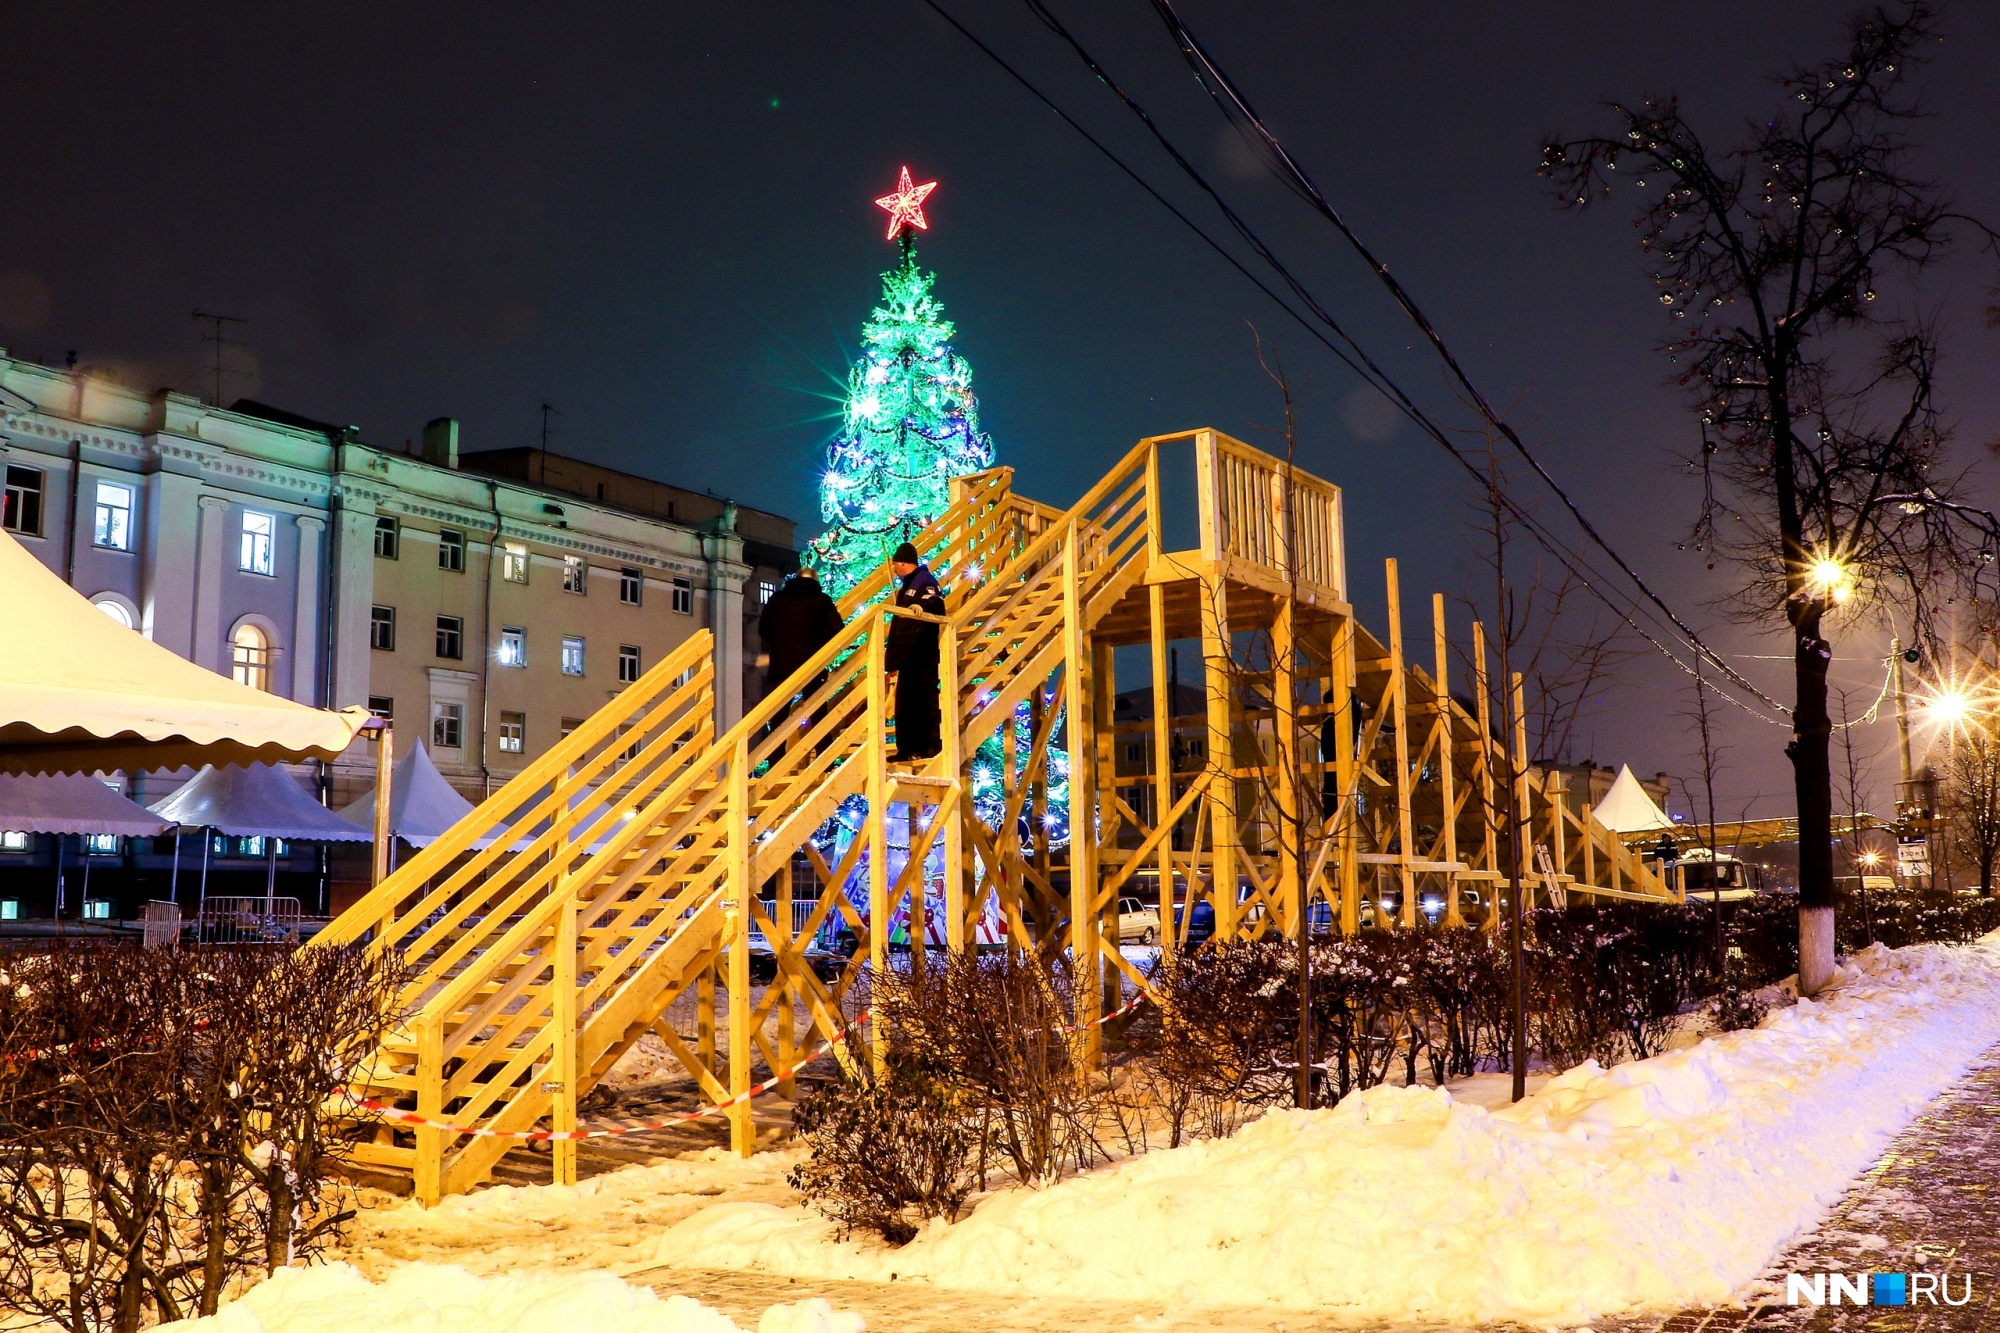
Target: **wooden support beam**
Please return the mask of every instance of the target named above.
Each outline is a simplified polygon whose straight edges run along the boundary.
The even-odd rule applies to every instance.
[[[752,1055],[749,963],[750,913],[746,903],[757,896],[758,886],[751,881],[751,834],[753,815],[749,794],[749,737],[741,737],[729,762],[729,886],[724,911],[728,975],[729,1027],[728,1081],[731,1097],[741,1097],[749,1091]],[[755,1148],[752,1109],[746,1097],[727,1111],[732,1152],[748,1157]]]
[[[965,843],[965,821],[974,817],[970,801],[963,801],[944,830],[946,947],[955,956],[965,951],[968,935],[968,904],[971,882]],[[964,791],[969,792],[971,779],[959,710],[962,688],[959,666],[959,632],[957,624],[949,621],[941,628],[941,644],[943,719],[943,770]]]
[[[560,1135],[577,1129],[578,1023],[577,997],[578,909],[573,886],[566,884],[553,943],[551,1013],[553,1033],[553,1056],[544,1082],[552,1097],[550,1128]],[[559,1139],[551,1143],[552,1184],[575,1185],[577,1177],[576,1141]]]
[[[872,985],[886,975],[888,904],[887,900],[888,818],[888,746],[885,660],[887,616],[878,608],[875,625],[869,637],[866,674],[869,726],[864,755],[867,810],[866,818],[868,893],[868,962]],[[886,1054],[884,1024],[870,1024],[870,1053],[874,1070],[880,1074]]]
[[[1094,1059],[1101,1045],[1101,1031],[1095,1022],[1101,1012],[1102,986],[1094,981],[1098,957],[1099,917],[1091,909],[1096,886],[1094,735],[1090,717],[1093,702],[1090,680],[1092,655],[1083,624],[1079,566],[1082,555],[1074,519],[1062,538],[1065,735],[1069,761],[1070,956],[1075,973],[1075,1023],[1086,1027],[1088,1046]]]
[[[1435,686],[1438,702],[1436,761],[1438,769],[1442,816],[1441,859],[1447,862],[1458,862],[1457,831],[1458,805],[1455,799],[1455,762],[1452,736],[1455,719],[1449,684],[1449,653],[1444,594],[1435,592],[1433,599]],[[1447,902],[1445,924],[1456,927],[1463,924],[1461,896],[1454,876],[1446,875]]]
[[[1483,626],[1476,620],[1473,625],[1473,656],[1479,738],[1478,778],[1481,801],[1480,812],[1483,842],[1481,869],[1502,879],[1497,853],[1496,824],[1498,813],[1495,802],[1493,753],[1494,736],[1491,717],[1490,686]],[[1501,922],[1496,890],[1488,898],[1485,928],[1496,933]]]
[[[1412,781],[1408,741],[1407,674],[1403,648],[1398,562],[1392,557],[1385,562],[1388,609],[1389,656],[1391,661],[1390,705],[1393,710],[1395,770],[1395,811],[1398,854],[1397,879],[1401,894],[1400,925],[1413,929],[1416,918],[1416,879],[1410,863],[1416,858],[1413,846]]]
[[[1147,588],[1152,701],[1152,783],[1153,817],[1156,830],[1163,826],[1175,804],[1173,794],[1173,717],[1179,702],[1169,696],[1168,643],[1166,633],[1165,588],[1156,584]],[[1175,916],[1176,891],[1174,878],[1172,830],[1170,825],[1158,848],[1160,935],[1163,958],[1171,958],[1178,944]],[[1149,522],[1152,526],[1152,543],[1158,543],[1157,448],[1149,456]]]

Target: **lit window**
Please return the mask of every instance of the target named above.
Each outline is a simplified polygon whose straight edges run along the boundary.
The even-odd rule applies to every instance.
[[[400,539],[399,519],[392,516],[377,516],[374,537],[374,553],[376,557],[393,560],[399,559]]]
[[[121,837],[115,834],[91,834],[84,837],[85,852],[89,855],[118,855],[121,850]]]
[[[239,626],[232,637],[232,678],[238,683],[262,691],[270,691],[271,646],[268,636],[257,625],[245,623]]]
[[[760,581],[758,585],[758,605],[767,605],[777,590],[777,584],[769,581]]]
[[[433,748],[455,750],[462,748],[463,738],[464,706],[458,703],[439,702],[433,704]]]
[[[461,532],[444,528],[439,532],[438,567],[451,572],[463,572],[465,567],[465,535]]]
[[[94,515],[94,545],[101,548],[123,551],[131,551],[132,531],[133,491],[130,487],[100,480],[96,485],[96,495]]]
[[[518,712],[503,712],[500,716],[499,741],[499,750],[504,753],[520,754],[524,752],[525,728],[525,714]]]
[[[275,518],[270,514],[247,511],[242,516],[241,540],[239,566],[242,571],[268,576],[274,574],[274,542]]]
[[[0,921],[16,921],[21,919],[21,905],[19,899],[5,899],[0,901]]]
[[[370,641],[372,650],[394,651],[396,639],[396,609],[391,606],[374,605],[371,609]]]
[[[672,610],[677,614],[692,615],[694,608],[693,588],[689,580],[675,577],[672,581]]]
[[[624,604],[639,605],[642,601],[644,579],[642,571],[631,567],[621,567],[620,575],[619,600]]]
[[[247,836],[234,839],[234,852],[239,858],[263,858],[266,852],[266,839],[261,836]]]
[[[111,916],[111,901],[99,899],[97,900],[86,900],[83,905],[83,918],[89,920],[108,920]]]
[[[463,633],[463,621],[461,617],[439,615],[435,623],[435,656],[449,660],[458,660],[462,658]]]
[[[618,679],[620,683],[631,683],[637,681],[641,673],[641,649],[636,645],[620,645],[618,652]]]
[[[525,544],[514,542],[506,542],[502,549],[502,576],[505,581],[526,585],[529,581],[530,558]]]
[[[370,713],[373,717],[386,721],[393,721],[394,713],[394,702],[392,696],[369,696],[367,706]]]
[[[498,661],[500,665],[510,667],[524,667],[526,663],[526,632],[523,627],[503,627],[498,653]]]
[[[11,532],[37,536],[41,535],[44,486],[44,473],[38,469],[9,465],[5,469],[4,505],[0,507],[0,526]]]
[[[94,605],[109,618],[128,630],[136,628],[132,614],[124,604],[108,597],[94,601]]]
[[[562,641],[561,656],[561,670],[563,674],[573,676],[583,676],[585,672],[585,640],[578,636],[565,636]]]
[[[563,581],[563,591],[581,595],[587,593],[587,582],[588,566],[585,558],[576,556],[565,556],[564,560]]]
[[[25,852],[29,850],[30,844],[30,835],[23,831],[6,831],[0,833],[0,851],[13,852]]]

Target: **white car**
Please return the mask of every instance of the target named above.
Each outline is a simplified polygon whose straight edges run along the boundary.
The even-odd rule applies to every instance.
[[[1146,945],[1158,944],[1160,936],[1160,917],[1156,905],[1148,905],[1136,897],[1124,897],[1118,901],[1118,940],[1120,944],[1136,943]]]

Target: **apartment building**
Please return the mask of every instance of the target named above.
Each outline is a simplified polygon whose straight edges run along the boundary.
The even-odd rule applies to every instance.
[[[338,707],[361,703],[394,720],[399,737],[422,736],[442,772],[473,800],[500,784],[698,628],[714,631],[719,726],[739,717],[755,654],[744,652],[763,601],[797,560],[790,519],[539,450],[460,454],[458,423],[440,418],[406,449],[366,443],[356,430],[247,401],[225,410],[169,390],[142,393],[93,368],[57,369],[0,354],[0,452],[6,529],[106,613],[202,665],[302,702]],[[331,767],[329,800],[337,806],[372,781],[372,758],[357,751]],[[156,800],[167,786],[134,774],[131,795]]]

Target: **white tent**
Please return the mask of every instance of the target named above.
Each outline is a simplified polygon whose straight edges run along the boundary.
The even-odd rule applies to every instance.
[[[434,766],[421,739],[395,762],[391,783],[389,833],[414,847],[426,847],[474,810],[472,804],[449,784]],[[376,795],[372,790],[340,811],[338,816],[361,829],[374,828]],[[484,846],[489,839],[481,839],[475,846]]]
[[[208,766],[174,793],[150,807],[157,816],[188,828],[210,828],[231,836],[322,842],[367,842],[371,836],[318,803],[289,775],[272,765]]]
[[[177,768],[210,763],[248,763],[335,757],[343,752],[369,718],[364,708],[334,712],[312,708],[235,682],[195,664],[114,622],[50,571],[13,537],[0,532],[0,616],[8,628],[0,641],[0,772],[43,773]]]
[[[53,834],[115,834],[123,836],[150,837],[164,833],[175,821],[160,816],[115,792],[98,779],[78,774],[63,774],[34,777],[0,774],[0,830]]]
[[[1592,814],[1599,823],[1614,833],[1625,834],[1675,828],[1674,823],[1646,792],[1628,766],[1621,766],[1620,772],[1603,800],[1592,808]]]

